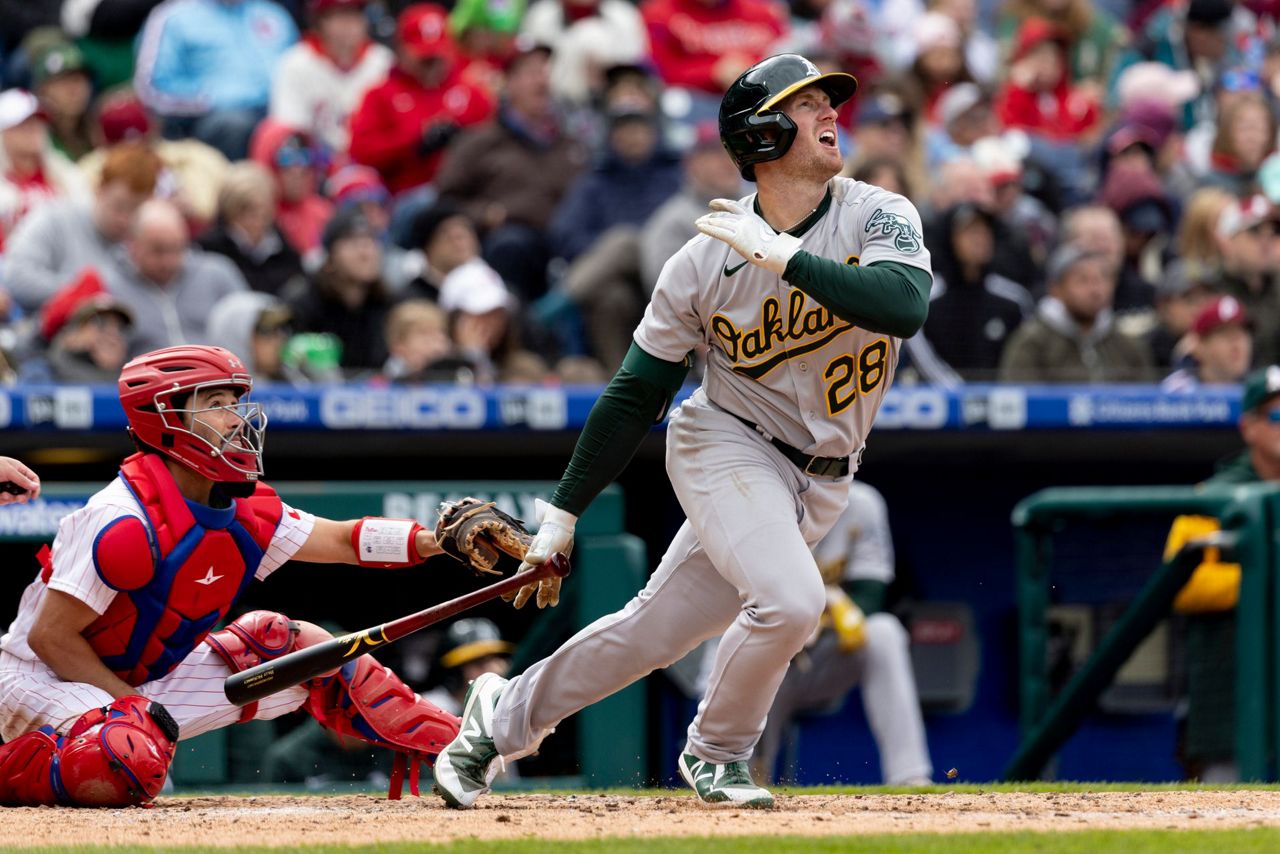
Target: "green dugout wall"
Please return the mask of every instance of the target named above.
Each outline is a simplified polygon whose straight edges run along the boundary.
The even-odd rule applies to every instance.
[[[649,568],[643,541],[625,532],[623,491],[613,485],[602,493],[578,522],[572,569],[560,607],[539,613],[513,662],[514,673],[524,669],[555,634],[556,622],[568,618],[576,631],[600,616],[622,607],[645,583]],[[440,501],[467,495],[496,501],[503,510],[532,523],[536,498],[548,499],[556,484],[548,481],[383,481],[375,482],[281,482],[273,484],[288,503],[324,517],[342,519],[374,515],[416,519],[433,526]],[[649,777],[645,688],[638,682],[577,715],[579,777],[571,783],[595,787],[637,784]],[[225,729],[182,742],[172,771],[176,785],[212,786],[233,782],[228,767],[241,763],[230,755],[233,750],[253,752],[252,744],[270,741],[270,728],[248,723],[232,745]],[[33,504],[4,508],[0,513],[0,543],[49,542],[55,537],[58,519],[82,505],[103,484],[45,483],[41,499]],[[406,603],[406,613],[432,603]]]

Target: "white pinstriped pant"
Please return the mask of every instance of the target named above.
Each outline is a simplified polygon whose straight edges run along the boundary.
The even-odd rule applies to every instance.
[[[0,736],[5,742],[49,724],[62,733],[86,711],[111,704],[113,698],[107,692],[87,684],[62,681],[43,661],[23,659],[6,652],[0,652]],[[137,693],[164,705],[179,725],[180,739],[187,739],[238,722],[243,709],[228,702],[223,691],[223,683],[232,671],[207,644],[202,643],[165,677],[137,686]],[[308,692],[304,687],[295,687],[268,696],[259,702],[255,720],[273,719],[298,708],[307,700]]]

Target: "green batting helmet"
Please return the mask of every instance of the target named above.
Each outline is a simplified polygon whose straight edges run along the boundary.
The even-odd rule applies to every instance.
[[[781,54],[764,59],[745,71],[728,89],[721,102],[719,113],[719,126],[721,141],[745,179],[755,181],[754,164],[778,159],[785,155],[794,140],[797,128],[789,117],[773,108],[791,94],[809,85],[819,85],[828,95],[833,107],[837,107],[855,94],[857,82],[853,76],[839,72],[824,74],[809,60],[796,54]]]

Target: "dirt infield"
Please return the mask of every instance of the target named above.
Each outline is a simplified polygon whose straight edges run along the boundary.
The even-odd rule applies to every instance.
[[[910,795],[781,795],[777,810],[763,812],[703,807],[687,796],[517,795],[487,797],[469,812],[449,811],[434,796],[393,802],[366,796],[318,797],[287,796],[163,798],[153,808],[112,811],[59,809],[55,819],[50,808],[0,808],[0,837],[6,846],[110,845],[239,845],[358,844],[398,841],[446,841],[463,838],[493,840],[529,837],[548,839],[590,839],[619,836],[856,835],[883,833],[950,833],[986,831],[1043,831],[1280,826],[1280,791],[1171,791],[1159,792],[932,794]]]

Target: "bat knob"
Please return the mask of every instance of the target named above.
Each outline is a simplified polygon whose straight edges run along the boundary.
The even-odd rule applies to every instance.
[[[562,578],[568,575],[571,570],[571,566],[567,557],[560,553],[554,553],[548,558],[546,562],[551,568],[554,575]]]

